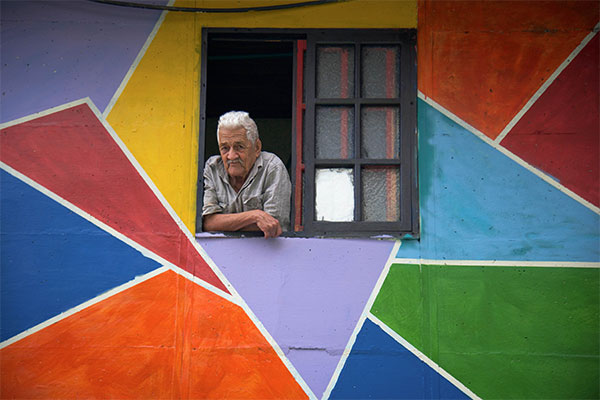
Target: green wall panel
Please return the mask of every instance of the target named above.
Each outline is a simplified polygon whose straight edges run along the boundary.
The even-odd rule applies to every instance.
[[[599,337],[600,269],[590,268],[473,266],[456,266],[393,264],[371,311],[377,317],[482,398],[599,398],[600,341]]]

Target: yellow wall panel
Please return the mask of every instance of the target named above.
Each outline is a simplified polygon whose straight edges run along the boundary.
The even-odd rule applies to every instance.
[[[257,11],[233,14],[197,14],[199,20],[204,27],[238,27],[253,28],[257,27],[280,28],[417,28],[417,0],[347,0],[328,4],[273,11]],[[241,1],[221,0],[182,0],[177,2],[177,6],[186,7],[226,8],[262,6],[293,3],[298,3],[299,0],[292,1],[270,0],[245,0]]]

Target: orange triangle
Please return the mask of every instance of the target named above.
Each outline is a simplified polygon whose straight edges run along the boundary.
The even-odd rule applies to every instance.
[[[167,271],[60,321],[1,350],[0,354],[1,380],[1,397],[6,398],[178,398],[306,398],[307,396],[264,337],[240,307],[208,291],[171,271]]]

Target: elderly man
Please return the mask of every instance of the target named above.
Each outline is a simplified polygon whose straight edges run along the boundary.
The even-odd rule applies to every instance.
[[[205,231],[242,231],[261,230],[266,238],[276,237],[288,228],[289,220],[291,185],[289,176],[283,162],[274,154],[263,151],[256,124],[246,112],[232,111],[220,116],[217,128],[217,138],[220,155],[210,157],[205,164],[204,173],[204,182],[203,227]]]

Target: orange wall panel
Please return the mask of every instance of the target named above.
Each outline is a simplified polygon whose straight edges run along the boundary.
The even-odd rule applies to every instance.
[[[307,398],[305,394],[268,342],[241,308],[173,272],[168,271],[113,296],[6,347],[0,352],[1,382],[1,397],[6,398],[200,398]]]

